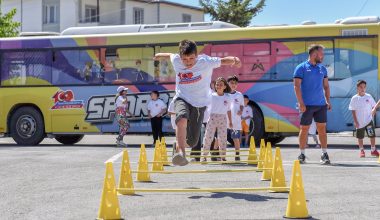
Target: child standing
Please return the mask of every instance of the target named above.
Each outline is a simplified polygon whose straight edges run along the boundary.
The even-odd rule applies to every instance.
[[[160,99],[159,98],[159,92],[157,91],[152,91],[151,94],[151,99],[148,103],[148,115],[151,120],[151,125],[153,136],[153,146],[155,145],[156,141],[156,140],[160,140],[163,136],[162,131],[162,117],[163,115],[166,111],[167,107],[165,103]]]
[[[243,130],[245,140],[244,141],[244,146],[248,146],[249,136],[249,131],[251,120],[253,117],[253,110],[251,106],[247,104],[249,103],[249,97],[246,95],[244,95],[244,106],[241,117],[242,119],[242,123],[241,121],[242,127],[242,132]]]
[[[203,148],[203,153],[204,157],[202,161],[207,161],[206,156],[208,155],[214,136],[216,129],[217,131],[218,140],[219,146],[220,154],[223,161],[226,161],[225,157],[222,156],[226,155],[227,133],[227,128],[231,128],[232,128],[231,111],[231,100],[228,93],[230,93],[231,90],[227,82],[223,77],[218,77],[215,83],[215,92],[212,94],[210,110],[210,116],[209,120],[207,124]],[[227,118],[228,116],[229,126],[227,127]]]
[[[130,127],[130,125],[127,118],[127,113],[132,116],[132,114],[129,110],[128,108],[127,91],[129,89],[123,86],[119,86],[117,90],[117,92],[115,104],[116,108],[115,111],[116,115],[116,119],[119,125],[119,134],[117,138],[116,139],[116,143],[118,146],[122,146],[126,147],[128,145],[123,142],[123,139],[127,132]]]
[[[222,65],[228,65],[240,68],[241,63],[239,58],[230,56],[222,58],[216,57],[212,57],[205,55],[198,55],[196,43],[190,40],[182,40],[179,44],[179,54],[163,53],[159,53],[155,55],[154,60],[166,59],[170,59],[173,65],[174,70],[176,74],[176,85],[175,106],[177,130],[176,131],[177,153],[173,156],[172,161],[174,165],[187,165],[188,162],[185,156],[185,150],[186,146],[194,147],[197,143],[199,139],[204,112],[211,99],[209,92],[209,86],[211,82],[213,69],[220,67]]]
[[[235,149],[237,152],[235,152],[235,161],[240,161],[240,154],[238,151],[240,150],[240,144],[242,126],[241,123],[241,117],[244,106],[244,98],[241,92],[237,91],[238,81],[238,79],[236,75],[228,77],[227,81],[231,89],[230,97],[231,99],[231,108],[232,120],[231,122],[233,126],[231,129],[228,129],[228,132],[233,140],[234,145]]]
[[[366,81],[360,79],[357,83],[357,94],[353,96],[349,105],[349,110],[351,110],[353,117],[356,130],[356,136],[358,140],[358,143],[360,151],[360,157],[365,157],[365,153],[363,143],[364,135],[365,131],[370,139],[371,145],[371,155],[377,157],[380,155],[376,149],[375,142],[375,137],[376,137],[374,128],[374,124],[372,118],[372,110],[376,108],[376,104],[372,96],[366,93]]]

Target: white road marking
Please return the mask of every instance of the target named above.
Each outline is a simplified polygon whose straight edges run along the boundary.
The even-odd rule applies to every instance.
[[[104,162],[105,163],[111,162],[114,163],[117,159],[118,161],[118,157],[119,158],[122,156],[123,152],[121,152],[113,156]]]

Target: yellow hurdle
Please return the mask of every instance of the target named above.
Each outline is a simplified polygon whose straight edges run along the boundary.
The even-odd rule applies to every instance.
[[[145,145],[146,144],[141,144],[140,153],[140,155],[138,165],[138,171],[148,171],[149,169],[147,158],[146,150]],[[137,181],[140,181],[147,182],[151,181],[149,174],[149,173],[138,172],[137,175]]]
[[[265,140],[263,139],[261,139],[260,146],[259,158],[260,162],[259,161],[257,166],[258,168],[262,168],[264,167],[264,163],[265,159],[266,149]]]
[[[161,153],[162,161],[164,161],[163,165],[166,166],[170,165],[168,158],[167,146],[166,145],[165,139],[166,138],[162,137],[161,142]]]
[[[285,218],[298,218],[300,219],[309,218],[312,216],[309,216],[306,201],[304,189],[300,164],[298,160],[295,160],[293,165],[292,172],[290,187],[290,192],[288,198],[288,202],[286,211]]]
[[[207,192],[211,193],[222,192],[249,192],[266,191],[285,190],[289,190],[289,187],[258,187],[256,188],[195,188],[175,189],[150,189],[146,188],[134,189],[135,192],[141,193],[145,192],[146,193],[196,193]],[[131,190],[132,189],[128,189],[120,188],[116,190],[120,191],[118,192],[127,192]]]
[[[129,157],[128,152],[129,151],[125,150],[123,152],[122,162],[120,171],[119,184],[119,188],[134,188],[133,184],[132,175],[132,170],[131,172]],[[134,194],[133,190],[129,193]]]
[[[162,171],[163,169],[163,165],[161,153],[161,145],[159,140],[156,140],[154,152],[154,156],[153,160],[154,162],[152,167],[152,171]]]
[[[97,219],[103,219],[101,220],[110,219],[121,219],[121,212],[119,203],[117,195],[117,191],[115,185],[115,180],[112,162],[108,162],[107,164],[106,162],[106,170],[103,187],[100,205]],[[132,193],[134,192],[127,188],[125,188],[129,190],[128,191],[124,191],[124,193]]]
[[[263,168],[273,168],[273,158],[272,151],[271,142],[267,142],[266,152],[265,156],[265,160]],[[267,170],[263,170],[262,177],[261,181],[267,181],[271,180],[272,172],[272,170],[265,169]]]
[[[253,136],[251,136],[250,141],[249,153],[248,158],[247,160],[250,161],[257,161],[257,157],[256,146],[255,141]],[[248,164],[256,165],[258,163],[256,162],[248,162]]]
[[[256,168],[252,169],[228,169],[210,170],[174,170],[156,171],[141,171],[135,170],[131,172],[133,173],[143,173],[162,174],[183,174],[210,173],[218,173],[237,172],[259,172],[260,170]],[[265,170],[271,170],[274,168],[262,168]]]

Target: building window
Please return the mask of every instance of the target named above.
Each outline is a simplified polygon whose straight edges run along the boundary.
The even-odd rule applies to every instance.
[[[90,23],[97,22],[98,17],[97,8],[96,6],[88,5],[86,5],[85,8],[85,21],[86,23]]]
[[[187,14],[182,14],[182,22],[187,23],[191,22],[191,15]]]
[[[43,23],[46,24],[50,24],[57,23],[58,21],[57,17],[58,7],[57,5],[44,5],[43,8]]]
[[[133,11],[133,17],[134,15],[133,20],[134,24],[144,24],[144,9],[142,8],[134,8]]]

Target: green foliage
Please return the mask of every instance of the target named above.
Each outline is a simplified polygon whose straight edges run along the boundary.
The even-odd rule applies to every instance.
[[[18,36],[19,32],[18,28],[22,25],[21,24],[20,22],[14,22],[13,19],[16,13],[16,9],[13,9],[7,13],[3,15],[3,14],[0,10],[0,38],[9,37],[14,37]],[[1,0],[0,0],[0,6],[2,2]]]
[[[265,0],[260,0],[254,7],[252,4],[252,0],[200,0],[199,3],[206,13],[210,14],[213,20],[217,20],[231,23],[239,26],[244,27],[249,25],[252,18],[262,11],[265,6]]]

